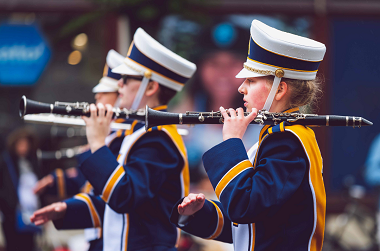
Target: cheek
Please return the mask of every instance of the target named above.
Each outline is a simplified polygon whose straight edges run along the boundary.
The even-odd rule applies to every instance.
[[[269,88],[265,85],[261,85],[257,93],[257,99],[259,102],[259,106],[261,107],[260,110],[264,105],[268,96],[270,90],[267,89]]]
[[[270,90],[268,88],[266,85],[256,85],[253,87],[249,88],[249,93],[248,95],[251,101],[255,103],[254,107],[261,109],[264,105]]]
[[[124,96],[128,95],[130,92],[128,85],[123,85],[120,89],[119,87],[119,92]]]
[[[266,100],[267,97],[270,91],[270,87],[266,84],[261,84],[259,87],[258,94],[259,92],[259,94],[262,98],[262,99]]]

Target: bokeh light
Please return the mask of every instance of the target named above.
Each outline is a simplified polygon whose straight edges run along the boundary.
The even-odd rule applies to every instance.
[[[68,63],[71,65],[75,65],[79,64],[80,60],[81,62],[82,57],[82,53],[80,51],[76,50],[72,52],[71,52],[68,58]]]

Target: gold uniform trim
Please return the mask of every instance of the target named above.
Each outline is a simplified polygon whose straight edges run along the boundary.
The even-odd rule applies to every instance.
[[[270,70],[262,70],[254,68],[249,66],[245,63],[244,64],[244,68],[252,72],[263,75],[275,75],[275,72]]]
[[[93,204],[91,199],[90,198],[87,194],[80,193],[80,194],[75,195],[75,198],[83,201],[86,203],[89,209],[94,228],[101,227],[101,221],[99,215],[96,210]]]
[[[217,204],[210,200],[207,200],[213,204],[217,212],[218,216],[218,220],[216,229],[213,234],[209,237],[206,239],[214,239],[218,237],[222,232],[224,224],[223,214],[222,213],[220,209],[217,205]]]
[[[167,109],[168,106],[166,105],[162,105],[152,108],[154,110],[159,110],[157,111]]]
[[[215,192],[219,200],[221,194],[227,185],[238,175],[245,170],[249,168],[252,168],[252,163],[247,159],[246,159],[237,164],[226,173],[222,178],[217,185],[215,189]]]
[[[107,63],[106,63],[103,70],[103,77],[107,77],[108,71],[108,67]]]
[[[134,41],[133,39],[130,45],[128,50],[127,57],[129,57],[131,53],[132,47],[133,49]]]
[[[182,171],[181,170],[181,175],[183,190],[183,196],[187,196],[189,194],[190,186],[190,181],[189,166],[188,162],[187,151],[181,135],[178,134],[177,127],[174,125],[166,125],[159,128],[159,130],[166,132],[169,137],[170,137],[177,148],[182,157],[184,161],[184,165]]]
[[[310,187],[312,191],[314,199],[314,208],[315,226],[312,233],[310,237],[310,250],[320,250],[322,249],[324,234],[325,225],[326,209],[326,196],[322,173],[323,164],[321,155],[319,149],[319,147],[316,141],[314,132],[309,128],[305,127],[301,125],[294,125],[290,126],[286,126],[286,131],[290,131],[297,136],[304,149],[309,161],[309,181]]]
[[[82,193],[86,193],[89,194],[91,192],[92,186],[89,181],[86,181],[86,182],[82,188],[81,191]]]
[[[59,168],[57,169],[56,170],[57,184],[58,188],[58,195],[60,199],[64,199],[66,197],[65,184],[64,175],[64,171],[62,169]]]
[[[119,165],[112,174],[106,184],[101,197],[107,204],[109,201],[109,199],[116,184],[119,179],[125,172],[123,166]]]

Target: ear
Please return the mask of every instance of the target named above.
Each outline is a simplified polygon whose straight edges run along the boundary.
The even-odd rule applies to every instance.
[[[149,97],[153,95],[159,91],[159,86],[158,82],[154,81],[150,81],[148,84],[147,89],[146,87],[145,95]]]
[[[279,101],[280,100],[283,98],[288,91],[288,87],[286,82],[282,81],[282,83],[281,81],[278,87],[277,92],[275,96],[275,100]]]

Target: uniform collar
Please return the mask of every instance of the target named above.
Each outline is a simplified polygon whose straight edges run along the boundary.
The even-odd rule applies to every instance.
[[[120,118],[113,121],[116,123],[120,123],[131,124],[131,129],[126,131],[127,130],[118,130],[116,131],[117,135],[117,137],[122,137],[126,135],[128,135],[139,129],[146,124],[144,123],[146,122],[133,119],[128,119]],[[160,105],[152,108],[153,110],[162,111],[166,111],[167,109],[167,105]]]
[[[260,132],[259,137],[260,141],[262,138],[262,137],[268,133],[268,129],[274,126],[275,125],[264,125]],[[281,112],[284,113],[300,113],[299,107],[293,107],[295,108],[290,108],[283,111]]]
[[[166,111],[167,109],[167,105],[160,105],[152,108],[153,110],[162,111]]]
[[[135,120],[133,119],[129,119],[119,118],[114,121],[116,123],[123,123],[130,124]],[[166,111],[167,109],[167,105],[160,105],[152,108],[153,110],[162,111]]]

